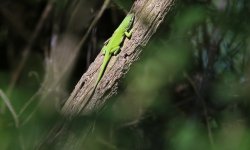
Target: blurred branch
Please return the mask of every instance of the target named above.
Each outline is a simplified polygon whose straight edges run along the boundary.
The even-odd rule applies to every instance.
[[[16,68],[12,74],[12,75],[8,90],[7,91],[7,95],[10,95],[12,92],[13,88],[14,88],[22,70],[25,65],[30,53],[32,47],[36,39],[41,31],[44,24],[47,19],[53,8],[53,4],[54,0],[50,0],[44,10],[39,21],[38,22],[35,29],[30,38],[28,43],[24,49],[23,51],[21,60]]]
[[[19,120],[16,112],[9,99],[8,98],[0,88],[0,96],[5,104],[9,110],[10,111],[15,123],[15,125],[18,129],[19,125]]]
[[[81,50],[80,49],[85,42],[91,31],[98,21],[102,15],[104,11],[108,6],[110,2],[110,0],[105,0],[100,10],[97,15],[91,23],[87,31],[81,40],[77,45],[75,49],[75,50],[77,53]]]
[[[160,0],[138,0],[134,2],[133,7],[130,12],[135,12],[135,19],[133,27],[133,35],[130,40],[125,40],[119,56],[112,58],[106,70],[109,73],[104,75],[97,88],[93,96],[92,96],[91,91],[92,91],[97,77],[98,71],[101,65],[103,57],[100,53],[95,60],[90,66],[86,73],[84,74],[78,83],[68,99],[64,105],[62,109],[62,114],[72,116],[82,114],[87,114],[98,110],[102,108],[108,99],[117,93],[118,82],[128,71],[133,62],[137,60],[142,50],[142,47],[145,46],[151,37],[156,31],[165,16],[170,10],[173,6],[174,0],[168,0],[164,1]]]

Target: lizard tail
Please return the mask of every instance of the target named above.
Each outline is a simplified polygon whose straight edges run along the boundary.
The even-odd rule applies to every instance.
[[[101,68],[99,72],[98,77],[96,81],[95,88],[94,88],[95,90],[97,86],[103,75],[110,60],[111,56],[110,54],[105,54],[102,65],[101,64]]]
[[[97,79],[94,87],[93,90],[92,90],[87,102],[85,104],[81,109],[84,109],[88,104],[92,98],[98,85],[100,80],[101,80],[102,77],[108,64],[111,57],[111,55],[112,54],[106,53],[104,57],[103,62],[101,66],[101,68],[99,72],[98,77]]]

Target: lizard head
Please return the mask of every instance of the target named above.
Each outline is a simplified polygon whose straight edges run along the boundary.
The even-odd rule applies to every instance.
[[[127,15],[123,21],[123,22],[126,27],[128,31],[129,27],[130,29],[132,25],[134,20],[134,13],[131,13]]]
[[[133,25],[134,17],[135,17],[134,13],[130,13],[132,14],[128,14],[129,20],[129,25],[131,28],[132,23]]]

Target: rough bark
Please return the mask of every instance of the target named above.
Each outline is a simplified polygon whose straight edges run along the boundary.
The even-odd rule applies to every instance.
[[[68,99],[64,104],[61,111],[63,115],[69,116],[84,115],[92,113],[97,111],[104,106],[109,98],[113,96],[117,93],[118,85],[120,80],[128,71],[133,63],[138,59],[143,48],[148,42],[152,35],[154,34],[167,13],[169,12],[172,7],[174,0],[138,0],[134,2],[133,6],[130,11],[135,13],[135,20],[133,26],[133,34],[130,40],[125,40],[118,56],[113,56],[107,67],[106,71],[93,95],[91,93],[93,90],[95,82],[99,72],[99,69],[102,63],[103,55],[99,54],[93,63],[92,63],[87,71],[81,78],[75,87],[75,88]]]

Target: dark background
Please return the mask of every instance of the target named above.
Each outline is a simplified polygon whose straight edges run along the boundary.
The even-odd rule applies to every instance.
[[[148,44],[143,50],[141,57],[132,67],[119,86],[118,95],[112,98],[112,104],[107,106],[99,117],[91,117],[77,119],[68,127],[70,131],[60,136],[61,143],[55,140],[45,149],[164,149],[183,150],[192,149],[248,150],[250,146],[249,104],[250,96],[248,90],[250,90],[249,83],[250,72],[249,67],[249,26],[250,2],[243,0],[180,0],[175,2],[174,6]],[[32,36],[40,18],[49,1],[43,0],[6,0],[0,2],[0,88],[1,92],[0,103],[0,149],[34,149],[43,147],[41,143],[53,137],[49,133],[56,123],[59,116],[56,108],[49,106],[57,104],[50,103],[40,106],[36,100],[29,107],[23,115],[18,116],[19,123],[18,127],[13,118],[10,108],[5,106],[4,100],[10,103],[11,107],[18,114],[24,106],[40,88],[46,76],[50,72],[45,68],[49,66],[47,62],[51,57],[53,36],[63,37],[66,33],[72,36],[71,42],[76,43],[85,35],[88,28],[103,4],[103,1],[98,0],[86,1],[82,0],[78,1],[59,0],[54,1],[52,11],[47,15],[41,30],[32,41]],[[77,56],[76,61],[58,94],[52,94],[46,99],[50,102],[67,98],[77,82],[99,52],[104,42],[108,39],[124,17],[132,4],[132,1],[115,0],[110,3],[91,31]],[[27,45],[30,45],[30,53],[24,65],[12,90],[10,90],[10,85],[19,64],[24,58],[23,54]],[[70,56],[75,45],[66,44]],[[78,145],[67,144],[70,138],[74,141],[79,141]],[[87,133],[88,125],[93,120],[90,134]],[[88,134],[87,140],[83,140],[83,135]],[[65,53],[61,51],[56,55],[60,56]],[[68,60],[63,58],[63,63],[67,64]],[[25,120],[32,113],[31,119]],[[68,137],[74,132],[74,137]],[[45,93],[41,92],[40,97]]]

